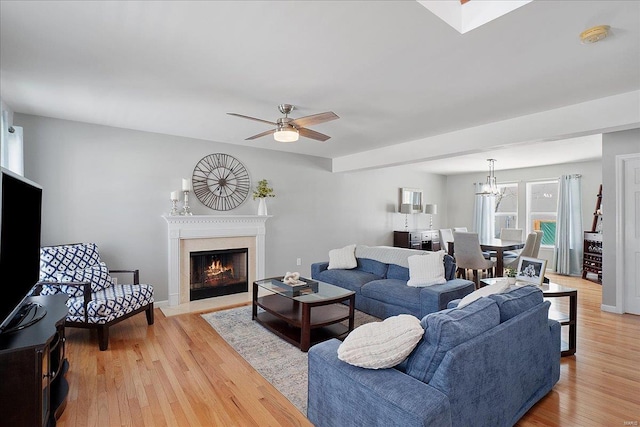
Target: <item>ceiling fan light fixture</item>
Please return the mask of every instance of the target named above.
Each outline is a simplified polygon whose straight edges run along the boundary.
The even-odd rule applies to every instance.
[[[306,138],[324,142],[331,137],[310,129],[308,127],[340,118],[336,114],[330,111],[301,117],[294,119],[287,116],[295,107],[290,104],[280,104],[278,107],[281,113],[286,116],[278,118],[276,122],[265,120],[236,113],[227,113],[227,114],[268,124],[276,127],[271,129],[249,137],[244,140],[252,140],[269,135],[274,135],[274,139],[279,142],[294,142],[298,140],[301,135]]]
[[[292,127],[286,127],[280,128],[274,133],[274,139],[279,142],[296,142],[299,138],[299,134],[298,130]]]

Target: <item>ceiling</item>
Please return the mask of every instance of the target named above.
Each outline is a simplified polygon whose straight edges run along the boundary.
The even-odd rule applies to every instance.
[[[495,159],[494,167],[496,171],[548,165],[598,160],[602,158],[602,134],[591,135],[554,141],[519,144],[504,148],[500,148],[468,154],[457,155],[453,158],[440,159],[420,162],[415,164],[413,168],[432,173],[448,175],[454,175],[480,171],[487,172],[489,166],[488,159]]]
[[[400,1],[159,1],[1,1],[0,6],[0,98],[16,112],[331,158],[343,158],[406,143],[612,96],[640,90],[640,1],[535,1],[462,35],[416,1]],[[276,107],[283,102],[295,105],[292,118],[333,110],[341,119],[310,127],[332,137],[324,143],[301,138],[297,143],[276,143],[270,135],[250,142],[243,139],[269,129],[267,124],[226,115],[233,112],[273,121],[282,116]],[[486,170],[486,158],[495,157],[497,171],[510,155],[527,166],[533,165],[533,157],[512,130],[514,147],[485,147],[474,154],[461,147],[459,161],[431,161],[430,170],[458,174],[461,162],[465,164],[464,172]],[[545,150],[554,150],[554,162],[599,157],[600,143],[588,138],[563,142],[547,137]],[[581,45],[578,35],[587,28],[602,24],[611,25],[611,36],[594,45]]]

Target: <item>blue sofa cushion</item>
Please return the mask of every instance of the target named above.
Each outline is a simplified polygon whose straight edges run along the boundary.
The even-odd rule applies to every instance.
[[[451,256],[447,254],[446,253],[444,257],[445,277],[447,280],[451,280],[455,279],[456,267],[455,259]]]
[[[426,383],[430,381],[445,355],[449,350],[470,339],[475,337],[500,324],[500,313],[496,302],[487,298],[481,298],[460,309],[449,309],[427,315],[420,321],[425,331],[423,339],[407,359],[399,368],[411,376]]]
[[[348,270],[335,269],[331,270],[326,270],[322,271],[312,278],[328,283],[338,285],[341,287],[359,293],[362,286],[367,283],[372,281],[381,279],[381,277],[374,274],[356,269]]]
[[[387,270],[387,264],[372,259],[364,258],[357,258],[357,269],[365,272],[373,274],[380,277],[385,277]]]
[[[361,294],[366,297],[385,302],[386,303],[404,307],[413,308],[419,313],[420,305],[420,292],[421,288],[411,287],[407,286],[406,281],[395,279],[383,279],[369,282],[361,288]]]
[[[402,280],[406,283],[409,279],[409,269],[405,267],[400,266],[396,264],[389,264],[388,267],[386,278],[391,279]]]
[[[500,322],[506,321],[524,312],[543,301],[543,293],[537,286],[526,286],[522,287],[518,287],[508,292],[491,295],[488,297],[495,300],[498,306],[500,313]]]
[[[450,300],[461,298],[473,292],[476,287],[473,282],[462,279],[454,279],[442,284],[425,287],[421,289],[422,316],[449,308],[447,305]]]

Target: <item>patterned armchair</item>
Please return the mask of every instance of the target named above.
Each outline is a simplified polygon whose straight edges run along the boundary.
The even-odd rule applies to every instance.
[[[67,304],[69,311],[64,326],[97,329],[100,350],[106,350],[108,346],[110,326],[145,310],[148,324],[152,325],[154,321],[153,306],[153,285],[139,284],[139,270],[109,270],[105,263],[101,262],[97,246],[94,242],[65,245],[44,247],[40,248],[40,280],[34,289],[34,294],[49,295],[63,292],[69,296]],[[109,273],[131,273],[133,277],[133,284],[116,284]]]

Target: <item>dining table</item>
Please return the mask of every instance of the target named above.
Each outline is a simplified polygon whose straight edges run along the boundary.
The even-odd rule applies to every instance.
[[[522,249],[526,243],[517,241],[500,239],[498,238],[491,238],[489,239],[482,239],[479,241],[480,247],[483,251],[495,251],[496,260],[495,275],[497,277],[502,277],[504,270],[504,252],[513,250]],[[454,241],[450,241],[448,244],[448,254],[454,257]]]

